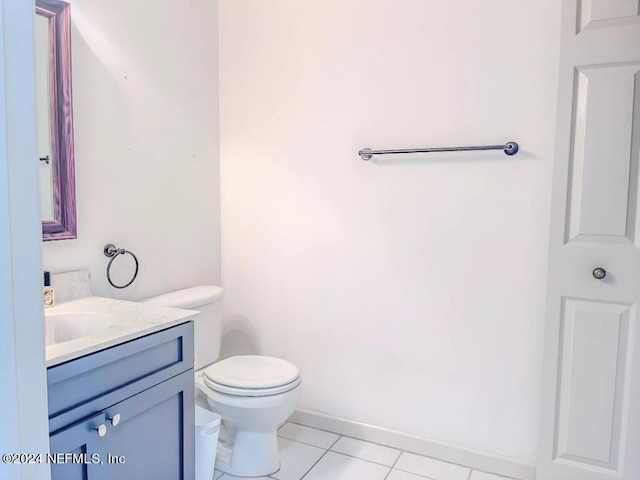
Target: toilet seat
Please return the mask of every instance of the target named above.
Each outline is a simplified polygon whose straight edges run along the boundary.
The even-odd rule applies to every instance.
[[[231,357],[209,366],[204,370],[202,379],[206,386],[215,391],[231,395],[255,397],[273,395],[286,392],[300,385],[299,370],[295,365],[282,359],[267,356],[251,355],[240,355]]]

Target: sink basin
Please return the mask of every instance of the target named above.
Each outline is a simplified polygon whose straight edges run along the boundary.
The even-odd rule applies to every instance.
[[[68,313],[58,313],[45,315],[45,345],[48,346],[62,343],[97,334],[104,330],[116,321],[116,318],[110,314],[98,312],[72,312]]]

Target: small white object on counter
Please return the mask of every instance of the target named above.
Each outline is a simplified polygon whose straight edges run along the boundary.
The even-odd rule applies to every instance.
[[[92,332],[87,335],[64,342],[46,346],[46,366],[50,367],[79,357],[102,350],[127,341],[181,324],[193,319],[199,315],[198,311],[92,296],[57,304],[45,311],[45,324],[50,316],[61,314],[70,314],[75,313],[79,315],[85,312],[105,315],[86,315],[86,322],[100,322],[106,319],[103,324],[86,330]]]

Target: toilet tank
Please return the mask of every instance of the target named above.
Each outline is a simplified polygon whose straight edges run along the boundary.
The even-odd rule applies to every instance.
[[[221,299],[224,292],[220,286],[198,286],[151,297],[140,302],[199,311],[200,315],[194,319],[194,332],[195,370],[200,369],[216,361],[220,353],[221,339],[222,304]]]

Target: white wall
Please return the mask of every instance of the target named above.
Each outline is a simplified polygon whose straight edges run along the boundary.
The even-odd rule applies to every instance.
[[[241,351],[253,350],[293,360],[300,368],[305,382],[299,407],[529,461],[536,460],[547,244],[559,42],[559,5],[553,0],[517,2],[503,0],[427,2],[423,0],[243,0],[220,1],[220,79],[223,278],[227,334]],[[502,143],[512,140],[519,142],[523,151],[513,158],[499,152],[400,157],[364,163],[356,154],[361,147],[396,148]]]
[[[202,283],[220,282],[219,198],[217,2],[209,0],[188,0],[178,3],[166,0],[128,1],[72,0],[73,89],[76,156],[76,184],[78,204],[78,239],[44,243],[44,267],[55,272],[84,268],[91,268],[95,294],[127,299],[136,299],[174,289]],[[136,253],[140,263],[140,273],[135,283],[126,290],[117,290],[108,286],[105,270],[108,260],[101,251],[108,242]],[[126,284],[134,268],[130,258],[120,257],[114,265],[113,279]]]

